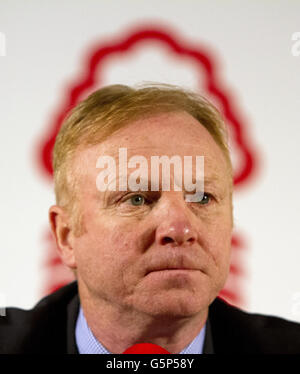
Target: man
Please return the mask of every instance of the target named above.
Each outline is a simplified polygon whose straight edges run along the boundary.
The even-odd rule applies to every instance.
[[[77,106],[65,121],[57,137],[54,152],[54,172],[56,204],[49,209],[50,223],[62,261],[75,273],[76,281],[44,299],[31,311],[9,308],[5,318],[0,318],[0,353],[121,353],[137,343],[151,343],[159,345],[171,353],[300,353],[300,325],[279,318],[248,314],[216,298],[224,285],[229,271],[232,228],[232,170],[223,122],[217,110],[200,96],[171,86],[154,85],[137,89],[116,85],[98,90]],[[204,160],[202,171],[194,164],[188,169],[187,160]],[[153,162],[162,167],[155,172]]]

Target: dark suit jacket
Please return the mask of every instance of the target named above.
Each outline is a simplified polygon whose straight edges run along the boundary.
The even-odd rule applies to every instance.
[[[75,340],[75,327],[79,306],[77,283],[73,282],[41,300],[33,309],[27,311],[15,308],[6,308],[6,316],[0,317],[0,354],[37,353],[46,353],[50,354],[63,353],[74,354],[78,353]],[[207,324],[207,331],[204,344],[204,353],[300,353],[300,324],[273,317],[246,313],[232,306],[217,298],[211,305],[209,309],[209,318]]]

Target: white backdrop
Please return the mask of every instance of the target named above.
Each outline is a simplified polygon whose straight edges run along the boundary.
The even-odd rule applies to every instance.
[[[242,242],[235,258],[237,269],[232,287],[241,297],[235,303],[250,311],[277,315],[300,322],[300,242],[299,229],[300,197],[299,152],[300,134],[299,112],[300,104],[300,58],[296,41],[292,41],[292,35],[300,30],[300,1],[255,1],[143,0],[87,0],[39,1],[3,0],[0,4],[0,41],[5,39],[5,53],[0,53],[0,110],[1,136],[0,159],[1,170],[0,219],[1,240],[0,245],[0,303],[28,308],[36,303],[56,276],[58,283],[67,281],[68,277],[50,250],[51,244],[46,240],[48,223],[47,212],[54,199],[52,182],[43,168],[40,149],[58,112],[63,107],[70,90],[83,76],[91,53],[106,45],[115,45],[125,36],[146,28],[166,31],[177,40],[198,50],[206,51],[213,61],[217,76],[243,124],[242,129],[254,155],[255,167],[247,180],[235,189],[234,208],[236,231]],[[205,84],[205,75],[199,75],[198,67],[188,58],[176,59],[160,44],[153,41],[131,53],[112,55],[96,74],[99,86],[112,83],[130,84],[142,81],[159,81],[178,84],[201,91]],[[237,148],[234,157],[237,161],[241,158]]]

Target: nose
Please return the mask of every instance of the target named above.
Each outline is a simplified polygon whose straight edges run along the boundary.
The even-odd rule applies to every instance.
[[[191,245],[196,241],[196,237],[191,227],[185,222],[172,221],[172,223],[167,225],[167,227],[162,228],[160,227],[157,231],[157,242],[161,245],[172,244],[178,246],[187,245]]]
[[[164,217],[161,224],[157,227],[156,232],[156,242],[160,245],[164,245],[171,244],[174,246],[190,245],[194,244],[197,240],[197,234],[196,230],[192,224],[191,221],[185,213],[184,215],[184,208],[176,207],[168,209],[168,215]]]

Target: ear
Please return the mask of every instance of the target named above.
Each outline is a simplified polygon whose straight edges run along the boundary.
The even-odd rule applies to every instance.
[[[76,269],[76,264],[74,251],[73,246],[73,235],[72,228],[69,216],[65,209],[56,205],[52,205],[49,210],[49,220],[51,228],[52,233],[53,233],[62,262],[67,266],[72,269]]]

